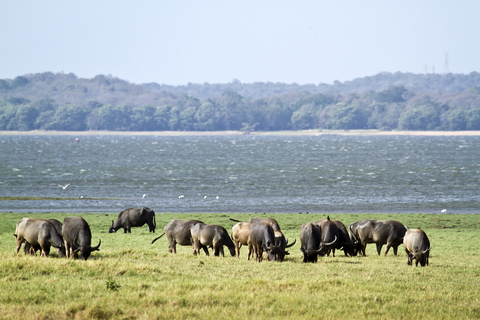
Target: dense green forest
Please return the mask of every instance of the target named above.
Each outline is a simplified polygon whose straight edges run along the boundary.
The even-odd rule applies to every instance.
[[[259,82],[244,84],[237,80],[224,84],[190,84],[183,86],[172,86],[153,83],[135,84],[110,76],[99,75],[91,79],[82,79],[73,74],[47,72],[20,76],[13,79],[0,79],[0,130],[69,130],[74,131],[95,130],[150,131],[207,131],[230,130],[261,131],[311,129],[346,129],[415,130],[480,130],[480,74],[476,72],[468,74],[435,74],[383,73],[342,83],[336,80],[333,84],[307,85]]]

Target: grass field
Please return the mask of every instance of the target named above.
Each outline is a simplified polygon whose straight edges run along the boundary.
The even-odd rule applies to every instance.
[[[301,223],[314,221],[327,216],[319,214],[271,214],[279,223],[290,242],[297,238],[297,244],[290,249],[290,254],[283,263],[264,261],[260,263],[246,260],[246,248],[241,249],[240,261],[233,257],[193,256],[191,247],[177,247],[177,255],[169,254],[167,238],[163,237],[152,245],[151,241],[163,232],[163,227],[172,219],[199,219],[205,222],[223,225],[230,232],[234,223],[229,218],[247,221],[256,214],[185,214],[156,213],[157,230],[155,234],[149,233],[146,226],[132,229],[132,234],[109,234],[107,230],[118,214],[81,214],[89,222],[93,234],[92,245],[102,241],[99,253],[94,251],[87,261],[59,259],[54,252],[47,258],[15,254],[15,224],[21,217],[54,218],[61,221],[72,214],[0,213],[0,319],[210,319],[402,319],[480,319],[480,215],[422,214],[331,214],[330,218],[342,221],[347,226],[354,221],[368,219],[396,219],[410,228],[421,227],[428,235],[433,247],[430,257],[430,266],[424,268],[408,266],[403,246],[399,246],[399,255],[377,256],[375,245],[367,245],[367,257],[345,257],[341,251],[334,257],[320,257],[317,264],[303,264],[299,238]]]

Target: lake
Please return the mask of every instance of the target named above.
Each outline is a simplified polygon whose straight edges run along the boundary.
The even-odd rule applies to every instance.
[[[0,201],[0,211],[27,212],[95,212],[102,213],[119,212],[126,208],[147,206],[158,212],[218,212],[277,213],[439,213],[444,209],[449,213],[480,214],[480,136],[352,136],[330,135],[308,136],[258,136],[254,135],[196,136],[102,135],[81,136],[79,143],[70,135],[0,135],[0,197],[71,197],[79,200],[30,200]]]

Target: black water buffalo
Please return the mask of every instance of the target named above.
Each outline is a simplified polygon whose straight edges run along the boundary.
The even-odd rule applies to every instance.
[[[397,255],[398,247],[403,241],[404,236],[407,229],[402,223],[392,220],[365,220],[361,222],[356,222],[349,226],[352,233],[352,237],[358,240],[360,252],[365,256],[366,245],[369,243],[375,243],[377,247],[377,252],[380,256],[382,246],[386,244],[385,256],[392,246],[395,255]]]
[[[156,225],[155,216],[155,212],[149,208],[145,207],[136,209],[131,208],[124,210],[120,213],[116,222],[112,221],[112,225],[109,230],[109,233],[115,233],[118,229],[123,228],[125,233],[131,233],[131,227],[140,227],[147,223],[150,232],[155,232]]]
[[[59,250],[59,252],[65,251],[62,237],[60,236],[52,223],[44,219],[22,218],[17,224],[15,233],[16,241],[16,252],[18,252],[23,242],[25,245],[24,250],[26,254],[38,247],[41,252],[41,256],[48,256],[51,245]]]
[[[355,254],[361,253],[362,246],[361,245],[360,239],[358,235],[358,225],[363,221],[357,221],[351,224],[350,224],[348,229],[349,231],[349,235],[350,239],[354,246],[354,250]]]
[[[278,254],[279,249],[275,244],[275,233],[271,225],[264,223],[250,223],[250,236],[248,244],[249,246],[253,247],[256,257],[256,261],[261,262],[263,257],[263,252],[266,251],[269,256]]]
[[[321,236],[321,232],[320,227],[310,222],[302,224],[300,236],[301,246],[300,250],[301,250],[304,256],[303,262],[309,262],[316,263],[318,259],[318,255],[323,255],[327,252],[320,250]]]
[[[239,259],[240,249],[242,245],[247,245],[248,247],[248,255],[247,257],[249,261],[251,254],[253,250],[253,247],[250,241],[250,228],[251,224],[247,222],[239,222],[233,226],[232,229],[232,238],[235,246],[236,258]]]
[[[174,219],[164,227],[164,233],[158,237],[154,239],[151,243],[152,244],[164,235],[166,235],[169,242],[169,252],[176,253],[176,244],[184,246],[189,246],[193,245],[193,240],[190,232],[190,228],[199,223],[203,223],[202,221],[196,220],[178,220]],[[204,250],[208,255],[208,249],[205,248]]]
[[[408,229],[403,239],[403,244],[408,257],[407,264],[412,266],[412,260],[415,259],[416,261],[416,265],[417,267],[419,262],[422,267],[429,264],[429,254],[431,249],[430,242],[426,234],[423,230],[419,229]]]
[[[343,250],[345,255],[355,256],[357,255],[357,251],[355,249],[355,244],[353,243],[345,226],[341,221],[335,220],[331,220],[335,225],[338,231],[338,241],[335,242],[331,249],[332,251],[333,256],[335,255],[335,251],[336,249],[341,250]],[[316,224],[321,221],[324,221],[319,219],[316,223]],[[327,220],[329,219],[328,217]]]
[[[207,224],[202,223],[198,223],[190,228],[190,232],[193,240],[193,244],[194,254],[199,254],[202,247],[208,256],[208,248],[210,245],[213,249],[214,256],[224,255],[223,246],[227,246],[229,249],[232,256],[235,256],[235,246],[233,242],[225,228],[221,226],[217,225]]]
[[[271,251],[268,252],[268,259],[272,261],[278,261],[282,262],[287,254],[289,256],[289,252],[285,249],[291,248],[296,242],[296,238],[292,244],[288,244],[288,239],[286,239],[280,228],[279,224],[275,219],[267,217],[268,218],[260,218],[256,217],[249,220],[249,223],[253,224],[266,223],[272,227],[274,231],[275,235],[275,246],[277,247],[276,254]],[[233,221],[239,222],[238,220],[229,219]]]
[[[87,259],[93,251],[99,251],[99,247],[101,243],[101,239],[98,245],[94,247],[91,246],[91,239],[92,237],[90,228],[88,224],[82,217],[76,216],[72,216],[64,219],[62,229],[62,234],[65,242],[66,254],[67,258],[71,256],[75,259],[78,257],[78,253],[80,253],[80,258],[83,260],[87,260]]]
[[[337,225],[327,217],[327,219],[321,219],[313,223],[320,228],[321,232],[321,236],[320,249],[323,251],[327,252],[327,256],[332,250],[334,254],[335,249],[339,244],[339,231]]]

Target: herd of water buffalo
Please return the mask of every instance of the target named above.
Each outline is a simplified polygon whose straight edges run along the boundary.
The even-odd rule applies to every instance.
[[[378,255],[385,244],[385,256],[392,247],[396,256],[399,245],[403,244],[408,258],[407,263],[424,266],[429,264],[430,241],[422,229],[407,229],[402,223],[392,220],[368,220],[353,222],[348,228],[340,221],[328,218],[303,224],[300,233],[300,249],[303,254],[303,262],[317,262],[318,256],[335,255],[335,250],[343,250],[346,256],[364,255],[367,243],[376,243]],[[264,254],[270,261],[282,261],[290,253],[286,250],[296,244],[296,240],[289,244],[275,218],[256,218],[243,222],[231,219],[236,222],[230,236],[226,229],[220,225],[206,224],[198,220],[173,220],[164,227],[164,233],[151,242],[152,244],[165,234],[169,242],[169,251],[176,254],[176,245],[192,246],[195,256],[203,250],[207,256],[211,247],[215,256],[224,255],[224,245],[230,250],[231,255],[239,258],[241,245],[248,246],[248,260],[254,253],[256,261],[262,261]],[[63,219],[63,224],[55,219],[46,219],[23,218],[18,221],[15,233],[17,254],[24,243],[24,254],[34,254],[40,249],[40,255],[47,256],[51,247],[56,248],[60,257],[87,259],[93,251],[99,250],[101,240],[97,246],[91,247],[92,236],[88,223],[81,217],[76,216]],[[123,227],[125,233],[131,233],[131,227],[140,227],[147,224],[150,232],[155,232],[156,224],[154,211],[146,207],[138,209],[126,209],[119,214],[117,221],[113,221],[109,230],[112,234]]]

